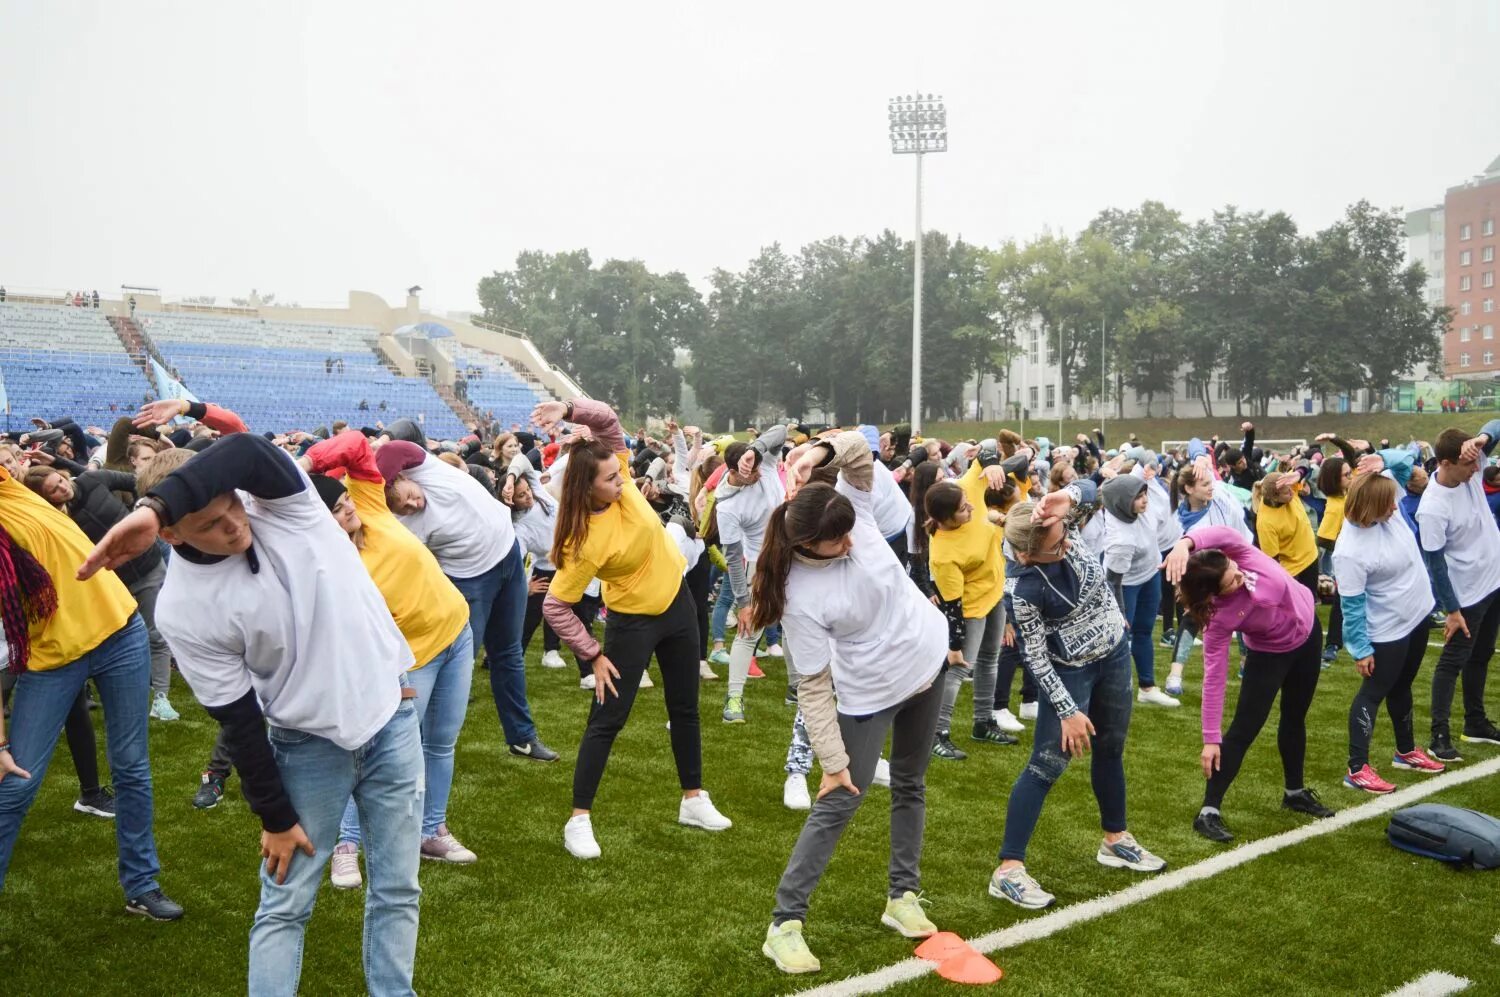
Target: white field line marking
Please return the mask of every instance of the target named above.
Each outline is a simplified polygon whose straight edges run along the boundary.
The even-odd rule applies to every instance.
[[[970,940],[971,946],[984,954],[1043,939],[1066,929],[1114,913],[1135,904],[1219,874],[1285,848],[1370,820],[1442,791],[1500,772],[1500,756],[1458,769],[1454,769],[1398,791],[1343,810],[1328,819],[1317,820],[1282,833],[1251,841],[1196,863],[1141,880],[1126,889],[1060,908],[1037,918],[1025,920]],[[937,964],[912,957],[884,968],[801,991],[804,997],[847,997],[878,992],[934,971]]]
[[[1443,972],[1430,972],[1388,993],[1385,997],[1444,997],[1467,989],[1471,984],[1470,980]]]

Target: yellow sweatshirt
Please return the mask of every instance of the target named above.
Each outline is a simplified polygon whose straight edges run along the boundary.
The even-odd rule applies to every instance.
[[[1003,531],[986,518],[984,498],[986,481],[976,460],[957,482],[973,509],[970,520],[955,530],[939,529],[929,540],[929,564],[932,581],[942,599],[948,601],[962,597],[963,618],[972,619],[986,617],[1004,595]]]
[[[1296,576],[1317,560],[1317,550],[1313,532],[1304,507],[1299,496],[1294,493],[1293,498],[1285,506],[1274,506],[1263,501],[1256,519],[1258,540],[1261,551],[1279,562],[1291,575]]]

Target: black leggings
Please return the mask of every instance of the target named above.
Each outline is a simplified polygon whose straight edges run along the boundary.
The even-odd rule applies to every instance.
[[[521,644],[523,652],[529,645],[538,626],[543,628],[543,651],[560,650],[561,640],[543,618],[542,609],[547,593],[537,593],[528,593]],[[571,608],[591,635],[601,602],[597,597],[585,595]],[[533,569],[533,578],[551,578],[556,572],[543,569]],[[591,666],[580,660],[576,660],[580,675],[592,674]]]
[[[1175,586],[1167,579],[1166,572],[1161,573],[1161,594],[1160,613],[1162,620],[1163,637],[1170,631],[1179,630],[1183,627],[1184,615],[1181,605],[1177,602]]]
[[[706,551],[700,555],[696,565],[685,574],[685,581],[693,600],[696,620],[700,636],[700,659],[704,660],[708,657],[710,615],[712,607],[710,596],[711,563]]]
[[[1409,635],[1394,641],[1373,643],[1374,672],[1362,682],[1351,705],[1348,721],[1349,733],[1349,772],[1356,772],[1369,762],[1369,748],[1376,714],[1383,699],[1394,728],[1397,752],[1404,754],[1415,749],[1412,686],[1422,664],[1432,623],[1430,617],[1425,617]]]
[[[1227,790],[1237,774],[1247,751],[1265,724],[1278,693],[1282,696],[1277,741],[1283,767],[1285,789],[1292,790],[1302,789],[1306,744],[1305,719],[1319,679],[1322,647],[1321,632],[1315,624],[1305,642],[1293,651],[1276,654],[1247,649],[1243,661],[1243,676],[1233,719],[1223,739],[1219,769],[1207,782],[1203,806],[1219,808]]]
[[[654,652],[663,680],[664,696],[670,723],[670,739],[682,790],[701,789],[701,749],[698,705],[700,680],[698,665],[699,637],[694,605],[686,583],[682,582],[672,604],[661,614],[652,616],[611,611],[606,620],[603,651],[621,676],[614,680],[618,695],[606,695],[603,705],[594,697],[576,762],[573,785],[573,808],[590,810],[614,742],[630,713],[642,675]]]

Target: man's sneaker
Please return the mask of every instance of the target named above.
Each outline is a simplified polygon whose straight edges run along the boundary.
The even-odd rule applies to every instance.
[[[798,705],[798,695],[797,686],[789,683],[787,687],[784,699],[784,705],[790,706],[794,706]]]
[[[752,658],[747,675],[748,679],[762,679],[766,677],[765,672],[759,667],[757,659]]]
[[[777,643],[769,646],[765,652],[768,656],[780,658],[784,656],[784,651],[781,644]]]
[[[350,842],[337,844],[333,853],[330,866],[330,882],[336,889],[357,889],[361,887],[362,881],[358,859],[358,845]]]
[[[811,799],[805,774],[789,773],[786,778],[784,786],[783,797],[784,806],[793,810],[809,810],[811,806]]]
[[[722,721],[727,724],[740,724],[745,723],[745,718],[743,696],[730,695],[726,697],[725,703],[722,712]]]
[[[1478,724],[1471,726],[1466,724],[1465,728],[1461,736],[1461,741],[1469,743],[1482,743],[1500,745],[1500,729],[1492,721],[1485,719]]]
[[[700,660],[700,665],[699,669],[700,679],[704,681],[714,681],[718,679],[717,675],[712,669],[707,660]]]
[[[596,676],[591,672],[580,677],[579,689],[593,692],[596,688]]]
[[[1327,665],[1333,664],[1337,659],[1340,648],[1339,644],[1329,644],[1324,649],[1322,656],[1322,662]]]
[[[1003,708],[993,713],[994,722],[1003,732],[1014,733],[1022,731],[1026,728],[1007,708]]]
[[[640,681],[638,685],[638,689],[643,689],[654,688],[654,683],[650,677],[649,670],[643,670]]]
[[[1167,648],[1174,648],[1177,640],[1177,632],[1172,629],[1165,629],[1159,642],[1161,646]]]
[[[127,913],[142,915],[156,921],[174,921],[180,919],[184,913],[182,906],[171,900],[158,888],[128,899],[125,908]]]
[[[561,668],[565,667],[565,662],[558,650],[547,650],[542,657],[541,661],[541,665],[546,668]]]
[[[774,962],[778,969],[789,974],[801,974],[817,972],[821,969],[819,961],[809,950],[802,936],[802,921],[790,920],[769,927],[762,948],[763,954]]]
[[[980,722],[973,725],[971,732],[971,739],[977,741],[1000,745],[1013,745],[1019,743],[1015,736],[1002,730],[993,720],[989,722]]]
[[[679,824],[716,832],[728,829],[733,826],[731,820],[718,811],[713,804],[707,791],[700,791],[697,795],[681,798],[678,820]]]
[[[888,760],[882,757],[878,759],[876,769],[872,781],[872,785],[889,788],[890,784],[890,768]]]
[[[1234,837],[1225,825],[1219,813],[1207,813],[1201,812],[1193,819],[1193,830],[1201,836],[1215,842],[1226,843],[1233,841]]]
[[[1462,761],[1462,756],[1452,744],[1450,737],[1447,733],[1433,734],[1428,751],[1432,757],[1444,763],[1450,763]]]
[[[1381,778],[1370,765],[1366,764],[1357,771],[1347,771],[1342,783],[1349,788],[1379,795],[1390,793],[1396,789],[1395,785]]]
[[[559,755],[534,736],[531,740],[523,744],[517,745],[513,744],[508,746],[510,754],[543,762],[552,762],[558,759]]]
[[[1170,676],[1165,683],[1165,693],[1170,697],[1180,697],[1183,693],[1183,686],[1181,674],[1176,676]]]
[[[708,661],[713,664],[722,665],[728,665],[731,659],[727,650],[722,647],[717,647],[709,656]]]
[[[1020,705],[1019,712],[1019,718],[1024,721],[1027,720],[1036,720],[1038,713],[1038,704],[1036,700],[1031,702],[1024,702]]]
[[[1320,819],[1334,816],[1335,811],[1324,805],[1318,797],[1315,791],[1309,788],[1303,788],[1293,793],[1284,794],[1281,806],[1286,809],[1305,814]]]
[[[920,893],[905,891],[900,898],[888,898],[881,920],[882,924],[895,930],[906,938],[926,938],[936,933],[937,927],[927,918],[921,904],[928,903]]]
[[[577,858],[586,860],[600,858],[601,850],[592,832],[590,815],[586,813],[574,816],[567,821],[564,830],[564,844],[568,852]]]
[[[1055,896],[1043,890],[1037,882],[1028,874],[1023,866],[1014,867],[1002,874],[998,868],[992,875],[988,889],[989,894],[995,898],[1007,900],[1020,907],[1033,910],[1045,908],[1054,902]]]
[[[202,810],[211,809],[218,805],[224,793],[225,779],[206,771],[201,774],[201,783],[192,801],[193,808]]]
[[[112,819],[116,816],[113,788],[108,786],[98,788],[82,794],[73,804],[75,811],[106,819]]]
[[[1138,703],[1147,704],[1170,708],[1180,707],[1180,701],[1166,694],[1156,687],[1151,688],[1139,690],[1137,698]]]
[[[1166,861],[1140,846],[1132,834],[1126,832],[1120,839],[1112,843],[1103,840],[1096,854],[1096,862],[1107,867],[1128,869],[1140,872],[1154,872],[1159,871],[1166,866]]]
[[[1445,771],[1445,766],[1426,754],[1420,747],[1416,747],[1411,752],[1403,753],[1397,753],[1393,756],[1392,765],[1398,769],[1416,771],[1428,774],[1433,774]]]
[[[936,733],[932,749],[932,755],[937,758],[956,761],[962,761],[968,757],[966,753],[952,743],[949,731],[941,731]]]
[[[471,864],[477,861],[477,855],[459,842],[445,823],[438,826],[436,835],[423,839],[420,846],[420,858],[457,864]]]
[[[151,718],[168,722],[180,719],[180,714],[171,704],[166,694],[162,692],[158,692],[153,695],[152,703],[149,711]]]

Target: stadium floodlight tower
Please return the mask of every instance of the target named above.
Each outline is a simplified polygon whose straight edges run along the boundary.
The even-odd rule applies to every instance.
[[[891,97],[888,110],[890,139],[893,154],[914,154],[916,165],[916,198],[911,395],[910,424],[915,435],[921,431],[921,372],[922,368],[921,333],[922,311],[923,255],[921,208],[922,204],[922,158],[924,154],[945,152],[948,148],[946,110],[942,95],[922,94]]]

